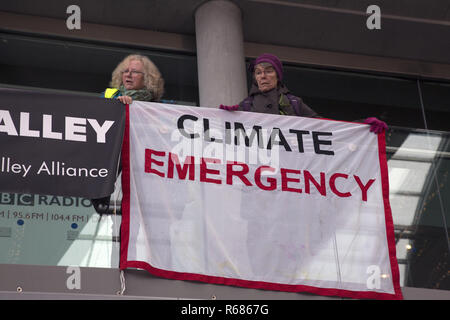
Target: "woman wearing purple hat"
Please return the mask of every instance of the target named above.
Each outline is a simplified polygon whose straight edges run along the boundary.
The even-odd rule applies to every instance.
[[[305,104],[302,99],[291,94],[287,87],[282,83],[283,75],[283,70],[281,62],[276,56],[269,54],[262,54],[251,64],[249,69],[253,74],[253,79],[252,86],[249,93],[249,96],[237,105],[231,106],[220,105],[220,109],[232,111],[236,110],[275,114],[290,115],[295,115],[305,117],[320,117],[317,113]],[[371,117],[363,121],[371,125],[370,131],[376,133],[380,133],[387,128],[386,123],[375,118]]]

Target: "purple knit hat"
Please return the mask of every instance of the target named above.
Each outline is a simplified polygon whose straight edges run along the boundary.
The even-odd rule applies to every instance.
[[[256,65],[261,63],[264,62],[270,63],[273,67],[277,73],[278,77],[278,79],[281,83],[283,76],[283,71],[282,64],[279,59],[275,55],[264,53],[258,57],[250,64],[249,68],[251,72],[253,72]]]

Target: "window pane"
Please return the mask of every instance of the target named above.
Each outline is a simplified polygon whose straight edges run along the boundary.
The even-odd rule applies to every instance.
[[[118,267],[118,239],[121,217],[112,215],[98,215],[92,206],[90,200],[82,198],[23,194],[0,193],[0,263],[7,264],[22,264],[64,266],[70,265],[96,267]]]
[[[450,168],[449,137],[449,132],[414,130],[397,127],[391,127],[386,136],[390,190],[390,201],[394,222],[397,244],[397,257],[400,268],[402,285],[413,287],[430,288],[450,290],[450,284],[448,279],[449,249],[446,231],[450,220],[449,207],[450,190],[448,179],[448,172]]]
[[[401,126],[411,128],[424,128],[424,123],[419,98],[417,84],[414,80],[364,74],[360,73],[308,68],[288,65],[284,69],[284,82],[293,94],[300,97],[313,109],[325,118],[350,121],[362,120],[368,117],[376,117],[384,121],[390,126]]]

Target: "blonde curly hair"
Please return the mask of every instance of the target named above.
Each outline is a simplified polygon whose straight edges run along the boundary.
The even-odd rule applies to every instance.
[[[152,92],[154,96],[154,100],[157,101],[161,98],[164,92],[164,81],[158,69],[154,63],[147,57],[142,55],[136,54],[132,54],[123,59],[117,66],[112,73],[112,80],[111,78],[110,86],[118,89],[122,84],[122,73],[127,67],[130,61],[135,60],[141,61],[143,65],[144,69],[144,82],[145,88]]]

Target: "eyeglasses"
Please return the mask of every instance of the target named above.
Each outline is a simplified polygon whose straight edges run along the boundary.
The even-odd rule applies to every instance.
[[[122,74],[130,73],[131,76],[134,76],[138,74],[144,74],[144,72],[139,71],[135,70],[131,70],[127,69],[123,71],[122,70]]]
[[[256,69],[254,72],[255,77],[260,76],[262,76],[263,72],[266,76],[267,75],[271,74],[275,72],[275,69],[271,67],[265,69],[264,70],[260,69]]]

